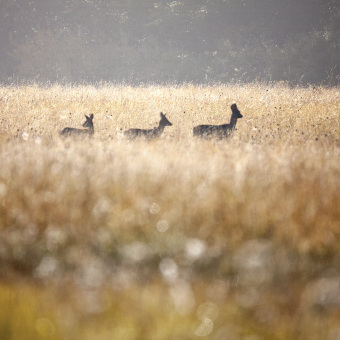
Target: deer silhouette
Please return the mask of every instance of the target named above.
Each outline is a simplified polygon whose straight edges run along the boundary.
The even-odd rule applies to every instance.
[[[86,128],[87,129],[80,129],[68,127],[66,127],[58,133],[63,136],[91,136],[94,134],[94,130],[93,121],[94,116],[92,113],[89,118],[87,115],[84,115],[86,119],[86,120],[82,126]]]
[[[149,141],[153,139],[158,138],[160,137],[164,130],[165,126],[171,126],[172,124],[166,117],[166,115],[161,112],[160,115],[161,118],[158,127],[156,127],[152,129],[135,129],[135,128],[124,131],[124,137],[125,137],[131,140],[133,139],[140,138],[144,138]]]
[[[221,139],[225,138],[230,137],[235,129],[236,125],[238,119],[243,117],[237,107],[236,103],[233,103],[231,106],[232,113],[231,117],[230,122],[229,124],[215,125],[199,125],[193,128],[193,136],[197,137],[206,138],[214,138]]]

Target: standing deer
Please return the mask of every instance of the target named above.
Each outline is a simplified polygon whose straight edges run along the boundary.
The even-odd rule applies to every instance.
[[[86,120],[82,126],[86,128],[87,129],[79,129],[75,128],[67,127],[60,131],[59,134],[63,136],[91,136],[94,134],[94,130],[93,121],[94,116],[92,113],[89,118],[87,115],[84,115],[86,119]]]
[[[235,102],[231,106],[232,113],[231,117],[230,122],[229,124],[215,125],[200,125],[193,128],[193,136],[207,138],[212,138],[214,137],[218,139],[222,139],[231,136],[236,127],[237,119],[241,118],[243,117],[238,109]]]
[[[124,131],[124,136],[129,139],[134,139],[138,138],[143,137],[149,141],[156,138],[160,137],[164,130],[165,126],[171,126],[172,124],[161,111],[160,116],[161,118],[158,127],[157,127],[153,129],[131,129]]]

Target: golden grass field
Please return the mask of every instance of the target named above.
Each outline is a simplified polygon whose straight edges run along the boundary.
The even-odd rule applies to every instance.
[[[61,339],[97,340],[116,339],[189,339],[243,340],[340,339],[340,88],[290,88],[284,84],[271,84],[196,86],[192,85],[135,87],[104,84],[96,86],[43,86],[0,87],[0,307],[0,340]],[[229,121],[231,102],[235,102],[243,115],[232,138],[220,141],[197,140],[192,137],[192,127],[199,124],[221,124]],[[151,128],[157,126],[160,112],[166,113],[173,126],[166,127],[160,139],[152,142],[124,140],[122,131],[129,128]],[[94,137],[81,139],[60,139],[58,131],[67,126],[80,128],[89,113],[94,113]]]

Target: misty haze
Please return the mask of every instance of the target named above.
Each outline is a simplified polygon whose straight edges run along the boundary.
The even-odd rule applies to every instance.
[[[337,1],[297,0],[254,1],[248,0],[188,0],[184,1],[116,0],[46,0],[42,1],[10,0],[0,0],[0,17],[0,82],[5,84],[30,82],[45,83],[86,83],[101,82],[126,83],[135,85],[143,83],[181,83],[185,82],[200,83],[229,83],[259,81],[287,81],[293,85],[320,84],[331,85],[339,84],[339,5]]]

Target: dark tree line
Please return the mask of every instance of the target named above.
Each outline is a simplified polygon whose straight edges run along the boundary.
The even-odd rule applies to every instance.
[[[292,84],[339,84],[340,54],[340,5],[337,0],[190,0],[177,1],[151,0],[0,0],[0,82],[5,83],[32,81],[43,82],[92,82],[105,81],[138,84],[142,82],[192,82],[196,83],[215,82],[286,81]]]

